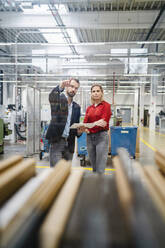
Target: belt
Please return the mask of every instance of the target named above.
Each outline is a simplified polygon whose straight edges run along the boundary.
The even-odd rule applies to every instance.
[[[107,132],[109,130],[100,130],[100,131],[93,133],[87,133],[87,135],[95,134],[103,132]]]

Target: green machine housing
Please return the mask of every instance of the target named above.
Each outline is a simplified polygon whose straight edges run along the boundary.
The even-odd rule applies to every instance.
[[[3,154],[4,152],[4,137],[11,134],[12,132],[12,130],[8,129],[8,123],[4,123],[3,119],[0,118],[0,154]]]

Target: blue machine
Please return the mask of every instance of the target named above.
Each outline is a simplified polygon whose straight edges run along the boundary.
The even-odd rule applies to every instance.
[[[117,155],[117,149],[120,147],[124,147],[134,159],[135,157],[136,145],[137,127],[125,127],[113,126],[110,128],[111,132],[111,154],[112,156]]]
[[[88,154],[87,149],[87,143],[86,141],[87,135],[86,133],[82,133],[82,135],[77,139],[78,149],[78,156],[80,156],[80,160],[81,166],[85,166],[86,165],[86,161],[85,159]]]

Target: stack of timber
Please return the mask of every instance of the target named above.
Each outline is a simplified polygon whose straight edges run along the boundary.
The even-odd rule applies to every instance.
[[[164,151],[160,150],[157,150],[155,153],[155,160],[157,165],[161,172],[165,175],[165,156]]]
[[[165,227],[165,178],[157,168],[152,166],[141,166],[141,164],[135,161],[129,159],[127,151],[122,148],[118,150],[118,156],[113,159],[114,166],[116,169],[116,181],[122,204],[131,231],[134,238],[135,243],[135,247],[164,247],[165,243],[165,237],[164,233]]]
[[[31,159],[25,159],[27,160],[22,160],[12,167],[8,165],[8,169],[1,173],[0,178],[1,201],[0,216],[0,247],[6,248],[13,247],[17,248],[20,247],[38,247],[38,231],[42,222],[55,199],[65,182],[67,178],[68,180],[72,175],[72,179],[69,180],[71,185],[73,177],[77,179],[82,177],[82,171],[80,171],[75,174],[71,172],[71,163],[66,161],[62,160],[58,163],[54,169],[46,170],[34,177],[35,173],[35,161]],[[8,191],[10,191],[10,197],[11,198],[5,197]],[[9,189],[13,187],[18,191]],[[69,191],[66,195],[69,196]],[[74,197],[73,196],[72,201],[73,203]],[[67,215],[66,218],[67,221]]]
[[[5,197],[1,200],[0,217],[0,247],[5,248],[19,248],[23,247],[30,248],[53,248],[57,247],[62,248],[130,248],[144,248],[148,247],[153,248],[164,248],[165,244],[165,197],[164,193],[165,179],[163,172],[164,165],[161,152],[155,153],[155,160],[159,162],[160,169],[149,166],[142,166],[137,162],[129,157],[129,155],[125,149],[119,148],[117,156],[113,158],[113,165],[116,170],[114,174],[108,175],[102,175],[91,172],[86,172],[81,168],[72,169],[70,162],[62,160],[54,167],[43,171],[39,174],[35,176],[35,163],[31,159],[18,161],[13,165],[6,167],[0,174],[0,182],[5,173],[13,174],[16,181],[19,179],[17,173],[9,173],[9,171],[19,171],[20,178],[24,176],[25,180]],[[18,169],[20,164],[27,162],[26,164],[24,173]],[[15,183],[13,177],[9,177],[12,183],[8,183],[9,187]],[[34,173],[30,173],[31,167],[33,165]],[[4,186],[0,188],[2,194]]]
[[[32,159],[24,160],[24,162],[20,156],[14,156],[12,160],[12,158],[10,158],[5,161],[0,163],[0,204],[1,204],[6,200],[21,186],[31,177],[35,175],[35,169],[34,164],[35,166],[35,161]]]

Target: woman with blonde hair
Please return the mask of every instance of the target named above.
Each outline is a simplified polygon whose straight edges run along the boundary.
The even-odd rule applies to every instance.
[[[91,88],[91,101],[92,105],[91,105],[87,108],[84,120],[84,123],[93,123],[93,127],[86,130],[87,134],[87,147],[89,159],[94,172],[103,173],[105,169],[107,160],[109,143],[108,135],[110,116],[111,118],[111,106],[108,102],[104,101],[103,97],[104,95],[102,86],[99,84],[94,84]]]

